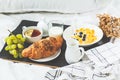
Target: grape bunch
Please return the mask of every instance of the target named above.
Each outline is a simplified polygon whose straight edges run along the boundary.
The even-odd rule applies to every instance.
[[[6,51],[9,51],[10,54],[13,55],[14,58],[22,58],[21,53],[24,48],[25,37],[24,39],[22,35],[23,34],[15,34],[17,35],[12,34],[11,35],[5,38],[5,41],[7,45],[5,48]]]

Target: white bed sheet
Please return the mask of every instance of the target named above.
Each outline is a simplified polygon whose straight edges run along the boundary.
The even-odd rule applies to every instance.
[[[97,0],[56,0],[58,1],[54,0],[11,0],[13,1],[9,0],[0,0],[0,12],[4,12],[4,13],[8,12],[11,13],[22,12],[37,11],[48,11],[55,12],[70,13],[79,13],[93,10],[105,7],[107,4],[111,2],[111,0],[99,0],[101,1]]]
[[[58,19],[56,20],[61,20],[66,24],[71,24],[75,23],[76,19],[77,21],[78,22],[89,23],[91,24],[98,25],[98,19],[96,18],[96,14],[101,13],[105,13],[105,12],[115,16],[120,17],[120,13],[118,9],[120,9],[120,7],[118,3],[116,2],[114,2],[112,6],[109,6],[101,10],[93,11],[94,12],[89,12],[82,14],[67,14],[51,13],[36,13],[20,14],[11,14],[5,15],[1,14],[0,17],[0,50],[1,50],[4,44],[3,38],[4,39],[7,35],[8,37],[9,32],[6,30],[8,29],[12,30],[11,31],[15,29],[20,22],[20,21],[24,19],[25,20],[29,20],[38,21],[44,17],[48,23],[51,20]],[[44,73],[48,71],[47,70],[51,69],[47,67],[33,66],[35,65],[31,66],[26,64],[20,63],[15,63],[15,64],[9,61],[7,61],[0,59],[0,80],[36,80],[40,79],[38,80],[43,80],[42,78],[44,77]],[[118,5],[115,4],[117,3]],[[118,2],[120,2],[119,0]]]
[[[51,68],[43,66],[34,65],[30,65],[25,63],[13,63],[12,61],[8,61],[6,60],[0,59],[0,80],[44,80],[44,76],[46,72],[46,71],[51,70]]]

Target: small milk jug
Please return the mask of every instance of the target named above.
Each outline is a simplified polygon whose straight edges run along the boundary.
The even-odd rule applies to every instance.
[[[84,48],[78,46],[78,44],[74,41],[76,40],[71,39],[70,40],[66,40],[67,47],[66,48],[65,54],[65,58],[68,64],[72,64],[73,63],[81,61],[80,60],[84,55]]]

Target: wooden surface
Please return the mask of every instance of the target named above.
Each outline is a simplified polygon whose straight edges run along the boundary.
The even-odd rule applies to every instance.
[[[53,69],[58,68],[58,66],[54,66],[42,64],[40,64],[29,62],[24,61],[12,60],[4,59],[2,60],[12,61],[14,63],[23,63],[31,65],[43,66],[52,68]]]

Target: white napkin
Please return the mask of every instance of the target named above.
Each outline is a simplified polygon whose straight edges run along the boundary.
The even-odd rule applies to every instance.
[[[76,64],[72,64],[67,66],[52,70],[48,71],[45,76],[45,80],[84,80],[88,78],[85,76],[90,75],[92,74],[91,69],[90,67],[86,66],[86,64],[80,63],[74,63]]]
[[[118,78],[120,74],[119,75],[120,69],[117,73],[116,71],[116,75],[114,73],[116,69],[116,68],[113,67],[116,65],[112,65],[106,68],[104,67],[97,67],[93,68],[94,63],[88,60],[89,61],[84,62],[80,62],[73,64],[63,67],[56,69],[51,70],[46,73],[45,78],[44,80],[117,80],[116,77],[117,76]],[[119,66],[120,68],[120,65]]]
[[[71,80],[73,79],[69,79],[71,78],[66,74],[62,74],[60,78],[59,76],[56,80]]]
[[[116,40],[114,43],[109,42],[97,47],[91,49],[87,51],[86,52],[86,56],[87,54],[88,58],[94,62],[95,62],[95,63],[97,66],[106,65],[106,66],[110,64],[112,64],[120,59],[120,42],[119,38],[117,42]]]

